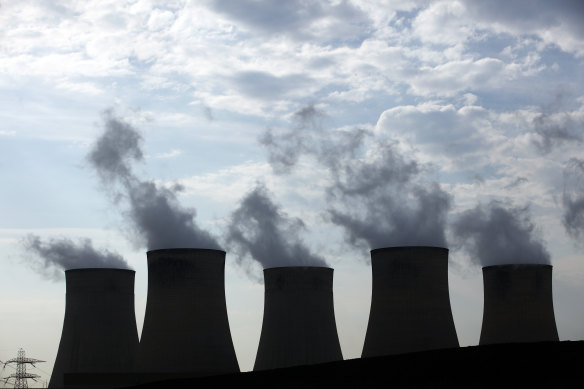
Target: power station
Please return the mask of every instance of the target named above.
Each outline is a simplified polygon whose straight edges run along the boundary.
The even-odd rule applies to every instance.
[[[540,264],[509,264],[483,267],[484,305],[482,326],[479,344],[508,343],[524,342],[559,341],[554,314],[552,286],[552,266]]]
[[[139,381],[144,382],[173,378],[220,374],[240,372],[231,336],[226,307],[224,283],[225,251],[209,249],[177,248],[148,251],[148,284],[147,301],[143,329],[138,351],[136,371]]]
[[[65,387],[64,374],[111,374],[112,380],[108,386],[117,386],[115,373],[126,374],[133,371],[138,343],[138,336],[135,318],[134,303],[134,282],[135,274],[134,270],[97,268],[66,270],[66,306],[62,334],[56,359],[49,384],[50,388]]]
[[[277,267],[264,269],[265,296],[263,321],[259,344],[254,366],[254,370],[265,370],[300,365],[307,365],[335,361],[343,359],[336,327],[333,297],[333,269],[325,267]]]
[[[232,341],[225,300],[225,252],[220,250],[184,248],[147,251],[148,271],[148,294],[142,337],[138,342],[134,306],[134,270],[93,268],[66,270],[66,304],[62,335],[49,387],[80,387],[98,384],[109,387],[126,386],[168,379],[218,375],[240,372]],[[450,304],[448,280],[448,248],[423,246],[384,247],[371,250],[372,284],[371,308],[362,354],[362,358],[459,347]],[[264,270],[265,295],[262,328],[253,371],[339,361],[343,359],[337,331],[334,309],[332,267],[271,267]],[[511,264],[483,267],[484,307],[480,344],[558,341],[552,294],[552,266],[536,264]]]
[[[415,246],[405,246],[374,249],[371,253],[372,279],[372,295],[369,319],[363,350],[362,357],[370,357],[445,348],[454,348],[459,346],[450,303],[448,281],[448,249],[439,247]]]

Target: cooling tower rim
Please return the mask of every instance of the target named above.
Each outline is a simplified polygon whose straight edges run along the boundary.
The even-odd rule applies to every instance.
[[[264,268],[263,270],[264,272],[269,271],[275,270],[294,269],[302,269],[306,270],[311,269],[321,269],[334,271],[334,268],[330,267],[322,266],[277,266],[275,267]]]
[[[449,251],[449,249],[444,247],[436,246],[411,245],[413,246],[396,246],[382,247],[370,250],[370,253],[388,251],[397,251],[415,249],[421,249],[436,250],[445,251],[447,254]]]
[[[519,263],[515,264],[504,264],[494,265],[484,266],[482,267],[483,271],[486,270],[500,268],[498,269],[513,268],[553,268],[553,266],[549,264],[527,263]]]
[[[65,273],[78,272],[100,272],[105,271],[110,272],[114,271],[129,272],[136,273],[136,271],[132,269],[114,268],[101,267],[99,268],[74,268],[65,270]]]
[[[151,253],[164,252],[180,252],[199,251],[216,252],[220,252],[226,254],[228,253],[224,250],[219,249],[203,248],[196,248],[190,247],[192,248],[185,247],[187,248],[166,248],[149,250],[148,249],[147,254]]]

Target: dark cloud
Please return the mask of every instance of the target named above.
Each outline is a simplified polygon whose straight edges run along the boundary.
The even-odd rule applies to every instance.
[[[244,263],[246,258],[251,258],[258,262],[264,268],[284,266],[327,266],[326,261],[321,257],[311,252],[299,236],[305,226],[301,219],[291,217],[282,211],[279,206],[272,201],[270,193],[263,184],[259,184],[244,197],[236,210],[232,213],[226,239],[229,248],[235,252],[240,263]]]
[[[557,0],[552,2],[527,0],[492,0],[487,2],[479,0],[471,0],[464,3],[472,15],[485,22],[493,22],[500,23],[511,29],[532,33],[542,31],[561,26],[576,37],[584,38],[584,26],[582,22],[584,18],[584,2],[577,0]]]
[[[220,246],[209,233],[200,229],[195,222],[196,210],[182,207],[177,198],[182,187],[175,185],[169,188],[148,180],[143,180],[134,174],[132,163],[142,158],[141,136],[134,127],[113,116],[112,111],[106,113],[103,132],[96,141],[88,156],[88,160],[93,168],[97,171],[105,188],[112,192],[117,202],[129,208],[123,210],[123,214],[129,225],[135,242],[148,249],[195,247],[216,249]]]
[[[584,159],[572,158],[567,164],[564,173],[564,189],[562,199],[562,204],[564,208],[563,223],[566,230],[573,238],[578,239],[584,236]]]
[[[253,71],[240,72],[233,76],[232,80],[235,87],[243,94],[249,97],[265,100],[269,100],[280,99],[287,96],[291,92],[310,86],[313,82],[309,77],[301,74],[295,74],[283,76],[275,76],[267,72]]]
[[[508,189],[507,190],[516,188],[524,183],[525,183],[529,181],[527,178],[523,177],[517,177],[514,181],[504,187],[504,189]]]
[[[486,205],[478,205],[473,209],[463,212],[453,223],[452,229],[458,246],[466,250],[470,256],[472,262],[484,267],[493,265],[531,263],[550,264],[550,256],[542,240],[538,237],[535,226],[532,222],[528,207],[517,207],[498,201],[493,201]]]
[[[25,255],[31,260],[30,264],[38,271],[46,277],[55,280],[59,280],[63,279],[65,270],[80,268],[114,268],[129,269],[128,263],[118,254],[105,250],[99,250],[94,248],[90,239],[81,239],[76,242],[67,238],[61,238],[57,239],[53,238],[44,241],[38,236],[30,234],[22,242],[22,246],[26,251]]]
[[[294,125],[291,130],[278,132],[266,131],[261,141],[268,151],[268,158],[276,174],[290,173],[302,155],[308,155],[327,169],[332,182],[326,190],[329,202],[328,219],[345,230],[349,242],[353,244],[367,244],[371,248],[399,245],[424,245],[447,246],[444,232],[446,215],[451,205],[450,196],[435,183],[422,181],[421,176],[424,168],[415,161],[406,158],[398,152],[396,145],[390,141],[376,139],[370,131],[357,128],[346,130],[328,131],[323,128],[324,113],[310,105],[298,111],[294,116]]]
[[[363,32],[359,29],[370,23],[366,15],[348,1],[333,2],[329,1],[308,2],[301,0],[289,0],[282,2],[276,2],[268,0],[213,0],[208,3],[212,9],[227,16],[236,22],[241,24],[254,31],[264,34],[289,37],[295,39],[311,39],[322,38],[329,39],[336,36],[340,39],[353,39]],[[315,35],[318,30],[320,34]]]
[[[567,143],[582,143],[582,139],[584,131],[584,123],[573,119],[571,113],[563,112],[565,113],[552,115],[542,113],[535,118],[533,123],[535,132],[539,137],[534,143],[541,154],[548,154],[555,148]]]

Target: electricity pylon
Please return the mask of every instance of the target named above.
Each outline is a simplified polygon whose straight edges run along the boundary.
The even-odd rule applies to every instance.
[[[20,348],[17,357],[9,360],[4,363],[4,367],[10,363],[16,363],[16,372],[12,374],[4,379],[5,383],[13,377],[15,381],[14,384],[14,388],[28,388],[28,383],[27,379],[31,379],[35,380],[40,377],[38,374],[27,373],[26,369],[26,365],[30,364],[34,367],[34,363],[45,362],[41,360],[30,358],[26,358],[24,349]]]

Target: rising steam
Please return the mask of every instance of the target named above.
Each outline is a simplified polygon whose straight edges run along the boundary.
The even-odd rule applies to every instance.
[[[313,254],[299,237],[299,233],[306,227],[300,219],[290,217],[280,210],[279,206],[273,202],[267,189],[263,184],[259,184],[242,199],[237,209],[232,213],[227,235],[228,246],[236,253],[238,260],[241,264],[246,258],[251,258],[258,262],[264,268],[287,266],[327,266],[325,260],[317,255]]]
[[[531,221],[529,207],[516,207],[497,201],[493,201],[486,205],[479,205],[473,209],[465,211],[453,224],[453,232],[456,237],[458,244],[466,250],[470,256],[471,261],[483,267],[486,266],[508,264],[550,264],[550,256],[544,245],[543,241],[537,235],[535,226]]]
[[[207,232],[200,229],[195,222],[196,210],[182,207],[178,200],[177,195],[183,187],[179,185],[165,187],[152,181],[140,179],[133,171],[133,163],[142,160],[142,137],[132,125],[115,117],[111,111],[105,111],[103,132],[96,141],[87,158],[90,164],[98,174],[104,187],[111,191],[116,202],[125,205],[123,213],[131,228],[133,239],[137,244],[150,250],[166,248],[220,248],[215,239]]]
[[[57,239],[53,238],[44,241],[38,236],[30,234],[22,240],[22,244],[28,254],[32,254],[31,259],[31,265],[48,279],[59,280],[63,279],[63,271],[66,270],[80,268],[114,268],[129,269],[129,265],[120,255],[107,250],[99,250],[94,248],[90,239],[86,238],[76,242],[70,239],[64,238]]]
[[[564,189],[562,199],[562,204],[564,208],[563,223],[566,230],[573,238],[578,239],[584,236],[584,160],[573,158],[567,164],[564,173]]]
[[[423,182],[422,175],[426,169],[415,160],[402,155],[391,141],[380,139],[367,130],[357,128],[348,130],[326,131],[322,128],[322,118],[327,116],[313,106],[307,106],[294,115],[295,126],[290,130],[276,134],[273,130],[267,130],[260,142],[267,148],[269,161],[276,173],[289,173],[302,155],[311,156],[328,171],[331,184],[326,190],[329,206],[327,212],[328,220],[344,229],[348,242],[373,248],[401,245],[413,245],[446,246],[445,230],[446,216],[451,206],[451,197],[434,182]]]

